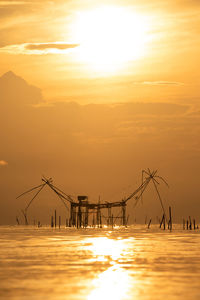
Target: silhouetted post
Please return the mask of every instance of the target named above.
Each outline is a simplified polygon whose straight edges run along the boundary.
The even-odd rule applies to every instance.
[[[112,230],[114,226],[113,214],[112,215]]]
[[[89,219],[89,210],[88,206],[86,206],[85,213],[85,227],[89,226],[88,225]]]
[[[169,220],[170,230],[172,230],[172,219],[171,206],[169,206]]]
[[[188,219],[186,223],[187,227],[187,231],[189,227],[189,224]]]
[[[196,223],[194,218],[193,222],[194,230],[196,229]]]
[[[102,222],[101,211],[100,214],[100,228],[102,228]]]
[[[122,225],[125,226],[126,226],[126,203],[127,202],[123,201],[122,210]]]
[[[160,224],[160,228],[161,228],[164,221],[164,214],[163,214]]]
[[[70,210],[70,228],[72,225],[72,227],[76,226],[76,209],[74,205],[72,204],[74,203],[71,203]]]
[[[92,226],[95,227],[95,216],[93,211],[93,217]]]
[[[54,223],[55,229],[57,225],[57,221],[56,210],[55,211]]]
[[[53,216],[51,216],[51,226],[53,229],[54,225]]]
[[[163,213],[163,228],[165,231],[165,215]]]
[[[77,216],[76,217],[76,225],[77,229],[79,225],[78,222],[78,216]],[[76,216],[77,214],[76,212]]]
[[[66,227],[68,227],[68,219],[66,217]]]
[[[24,216],[25,221],[25,225],[28,225],[28,221],[26,211],[22,210],[21,210]]]
[[[78,209],[78,227],[81,227],[82,225],[82,215],[81,204],[79,204]]]
[[[191,217],[189,215],[189,229],[192,230],[192,226]]]
[[[150,227],[152,219],[150,219],[148,225],[148,230]]]
[[[18,217],[16,215],[16,219],[17,225],[20,225]]]
[[[111,208],[112,207],[108,206],[108,214],[107,225],[110,226],[112,222]]]
[[[61,216],[59,216],[59,230],[61,226]]]
[[[41,224],[39,220],[38,223],[38,228],[41,227]]]
[[[126,221],[126,227],[127,227],[129,219],[129,215],[128,214]]]
[[[98,204],[96,217],[97,221],[97,226],[100,227],[100,207]]]
[[[185,230],[185,219],[183,219],[183,230]]]

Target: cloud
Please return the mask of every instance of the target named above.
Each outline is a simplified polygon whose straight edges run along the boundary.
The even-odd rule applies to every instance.
[[[0,160],[0,166],[4,166],[9,165],[7,164],[9,163],[4,160]]]
[[[0,4],[0,6],[8,6],[19,5],[23,5],[28,3],[25,1],[1,1]]]
[[[43,102],[43,98],[42,93],[40,89],[27,83],[24,79],[19,76],[16,75],[11,71],[4,73],[0,78],[0,93],[1,105],[5,108],[12,109],[15,107],[35,105],[39,103]]]
[[[4,46],[0,48],[0,52],[12,54],[24,54],[31,55],[36,54],[34,55],[50,54],[54,54],[65,53],[71,49],[75,48],[79,46],[79,44],[63,43],[58,42],[55,42],[51,43],[27,43],[12,45]]]
[[[185,84],[181,82],[171,81],[144,81],[142,82],[134,82],[135,85],[154,85],[152,86],[159,85],[161,86],[164,85],[162,86],[166,85],[170,85],[181,86]]]
[[[26,49],[31,50],[38,50],[53,49],[57,49],[62,50],[78,47],[79,45],[80,44],[75,44],[59,43],[37,43],[39,44],[33,43],[35,44],[28,44],[26,47]]]

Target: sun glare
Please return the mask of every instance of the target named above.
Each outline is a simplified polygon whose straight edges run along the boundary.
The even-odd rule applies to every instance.
[[[123,257],[126,252],[126,241],[121,239],[117,240],[106,237],[97,237],[86,240],[88,244],[87,248],[93,255],[95,261],[109,261],[110,267],[106,270],[98,275],[91,283],[91,290],[87,298],[88,300],[113,299],[119,300],[126,299],[132,299],[128,296],[131,285],[130,284],[131,279],[128,271],[122,268],[119,262]],[[132,285],[134,283],[132,279]]]
[[[103,7],[97,8],[90,11],[79,12],[72,26],[72,33],[73,39],[81,45],[76,50],[77,59],[89,65],[94,69],[107,72],[114,71],[118,69],[127,62],[138,59],[145,55],[145,47],[149,37],[148,33],[149,29],[149,25],[146,18],[143,16],[133,12],[127,8],[123,7],[117,7],[105,6]]]

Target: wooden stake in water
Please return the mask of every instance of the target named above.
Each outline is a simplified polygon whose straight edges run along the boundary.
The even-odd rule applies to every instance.
[[[163,214],[160,224],[160,228],[161,228],[164,221],[164,214]]]
[[[191,217],[189,215],[189,229],[192,230],[192,226]]]
[[[165,231],[165,215],[163,213],[163,228]]]
[[[112,230],[114,226],[114,224],[113,213],[112,215]]]
[[[150,219],[148,225],[148,230],[150,227],[152,219]]]
[[[169,206],[169,218],[170,232],[172,229],[172,219],[171,206]]]
[[[101,212],[100,215],[100,228],[102,228],[102,221]]]
[[[17,225],[20,225],[18,217],[16,215],[16,219]]]
[[[59,230],[61,226],[61,216],[59,216]]]
[[[93,217],[92,226],[95,227],[95,216],[93,211]]]
[[[55,212],[54,225],[56,229],[57,223],[56,215],[56,211],[55,209]]]
[[[53,229],[54,225],[53,216],[51,216],[51,226]]]
[[[193,222],[194,230],[196,230],[196,223],[194,218]]]

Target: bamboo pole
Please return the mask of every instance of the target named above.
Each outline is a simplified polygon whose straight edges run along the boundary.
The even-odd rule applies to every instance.
[[[95,216],[93,211],[93,217],[92,226],[95,227]]]
[[[54,227],[54,223],[53,216],[51,216],[51,227],[53,228]]]
[[[163,214],[160,224],[160,228],[161,228],[164,221],[164,214]]]
[[[55,209],[55,212],[54,223],[55,229],[57,225],[57,214]]]
[[[61,226],[61,216],[59,216],[59,230]]]
[[[192,226],[191,217],[189,215],[189,229],[192,230]]]
[[[165,231],[165,214],[163,214],[163,228]]]
[[[150,227],[152,219],[150,219],[148,225],[148,230]]]
[[[170,232],[172,229],[172,219],[171,206],[169,206],[169,221],[170,225],[169,223],[170,227]]]
[[[114,223],[113,220],[114,222],[113,217],[113,213],[112,216],[112,230],[114,226]]]
[[[196,230],[196,223],[194,218],[193,221],[194,230]]]
[[[101,211],[100,214],[100,228],[102,228],[102,222]]]

